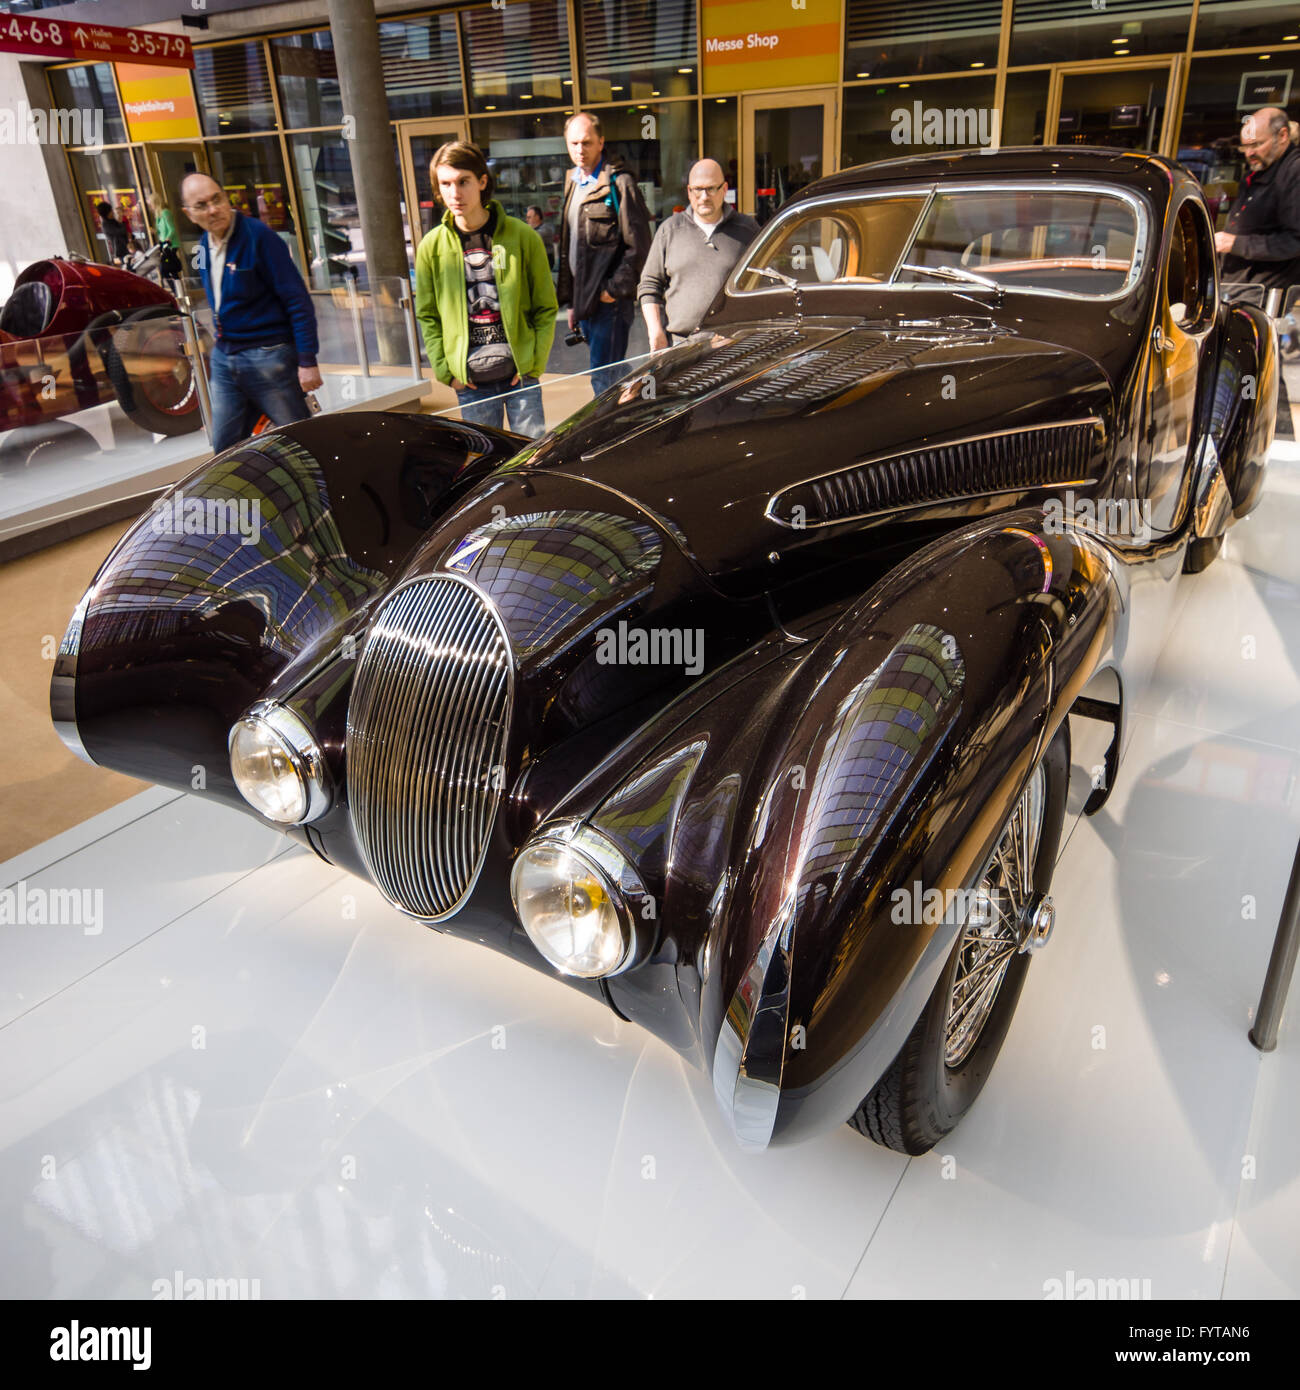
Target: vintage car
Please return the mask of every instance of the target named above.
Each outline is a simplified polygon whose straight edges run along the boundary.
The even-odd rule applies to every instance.
[[[1105,758],[1084,809],[1095,812],[1112,786],[1127,713],[1165,638],[1180,574],[1204,568],[1260,496],[1278,392],[1274,329],[1260,310],[1220,303],[1207,208],[1194,178],[1163,159],[1075,148],[958,155],[876,165],[822,179],[781,210],[741,260],[694,339],[654,356],[537,442],[443,418],[355,413],[287,426],[224,453],[183,482],[121,539],[77,608],[56,660],[51,710],[65,742],[92,762],[244,808],[372,883],[406,915],[553,972],[696,1060],[744,1147],[802,1140],[845,1122],[894,1149],[922,1153],[953,1127],[981,1090],[1010,1022],[1031,955],[1053,929],[1050,885],[1066,807],[1071,713],[1094,722]]]
[[[178,321],[179,307],[168,290],[128,271],[76,258],[55,257],[29,265],[17,278],[13,292],[0,308],[0,430],[28,429],[114,399],[130,419],[150,432],[171,435],[197,430],[202,423],[193,371],[184,351],[184,333]]]

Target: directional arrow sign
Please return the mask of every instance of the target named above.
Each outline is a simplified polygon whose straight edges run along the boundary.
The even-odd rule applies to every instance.
[[[127,61],[138,64],[190,68],[195,67],[191,42],[183,36],[144,29],[134,29],[97,25],[71,27],[65,22],[44,19],[38,14],[24,16],[0,14],[0,52],[9,52],[63,61]]]

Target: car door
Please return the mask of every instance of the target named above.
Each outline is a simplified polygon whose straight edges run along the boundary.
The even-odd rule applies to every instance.
[[[1180,525],[1190,492],[1188,477],[1195,423],[1198,380],[1207,364],[1217,302],[1217,275],[1208,218],[1197,197],[1188,195],[1171,218],[1149,343],[1142,433],[1139,446],[1138,495],[1150,533],[1166,534]]]

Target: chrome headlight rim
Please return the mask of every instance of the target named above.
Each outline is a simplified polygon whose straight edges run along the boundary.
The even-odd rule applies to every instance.
[[[233,757],[235,740],[242,728],[257,728],[270,735],[283,750],[296,777],[303,797],[304,810],[301,815],[292,817],[273,816],[251,799],[235,777],[236,786],[245,800],[263,818],[279,825],[304,825],[316,821],[330,809],[334,800],[333,783],[323,749],[304,720],[288,707],[274,700],[261,700],[252,705],[230,728],[227,743],[228,754]]]
[[[537,950],[557,971],[575,979],[608,980],[624,973],[644,961],[651,932],[643,930],[643,921],[632,900],[644,901],[650,897],[637,871],[623,853],[603,834],[584,822],[568,821],[548,826],[525,842],[515,859],[510,876],[511,901],[517,917]],[[527,852],[544,848],[562,851],[575,857],[601,880],[616,914],[623,940],[623,950],[618,962],[610,969],[590,974],[567,969],[552,958],[534,938],[519,908],[519,878]]]

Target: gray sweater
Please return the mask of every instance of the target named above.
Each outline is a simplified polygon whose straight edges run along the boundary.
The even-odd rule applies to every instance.
[[[640,302],[650,301],[665,306],[668,332],[686,336],[696,331],[703,316],[742,253],[759,231],[758,224],[749,216],[737,213],[728,205],[710,238],[706,238],[689,210],[675,214],[662,223],[654,237],[638,287],[637,297]]]

